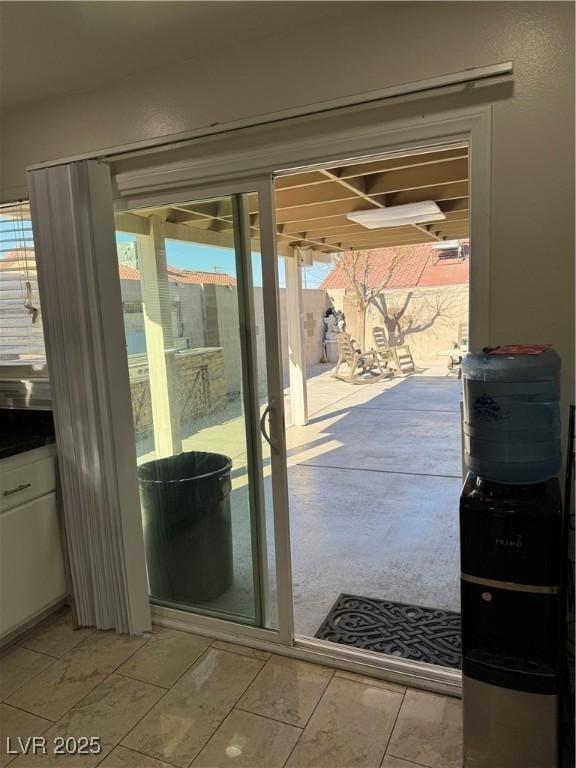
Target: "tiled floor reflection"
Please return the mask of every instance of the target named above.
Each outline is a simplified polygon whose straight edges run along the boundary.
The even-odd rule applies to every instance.
[[[103,768],[285,768],[457,768],[462,765],[460,701],[283,657],[170,629],[156,628],[151,638],[129,638],[103,632],[72,632],[69,615],[61,611],[43,626],[0,653],[0,767]],[[100,736],[101,754],[62,756],[52,754],[53,737]],[[10,754],[7,745],[16,750],[28,737],[45,735],[50,755]]]

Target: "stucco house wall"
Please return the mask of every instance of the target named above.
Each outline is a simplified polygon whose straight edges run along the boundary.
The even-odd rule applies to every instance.
[[[384,291],[368,309],[366,315],[366,349],[374,346],[372,331],[376,327],[385,327],[390,346],[409,344],[416,365],[437,364],[443,360],[438,352],[448,350],[466,333],[468,324],[469,300],[468,284],[461,285],[391,290]],[[352,297],[342,289],[332,289],[327,292],[335,308],[344,310],[347,329],[361,346],[361,325]],[[402,315],[397,326],[386,322],[383,309],[387,309],[388,317],[401,310]]]

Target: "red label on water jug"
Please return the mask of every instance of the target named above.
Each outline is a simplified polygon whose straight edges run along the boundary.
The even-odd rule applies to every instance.
[[[508,345],[491,348],[487,350],[489,355],[535,355],[543,353],[553,346],[550,344],[541,344],[539,345]]]

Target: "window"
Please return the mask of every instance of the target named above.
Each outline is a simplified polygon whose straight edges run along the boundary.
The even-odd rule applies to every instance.
[[[32,229],[29,202],[22,202],[0,206],[0,374],[2,378],[20,377],[24,375],[46,376],[46,362]]]
[[[432,247],[437,253],[437,263],[450,260],[464,260],[469,258],[470,252],[469,240],[447,240],[438,242],[432,245]]]
[[[444,249],[439,251],[438,256],[438,260],[441,261],[452,259],[461,259],[460,247],[456,247],[454,248]]]

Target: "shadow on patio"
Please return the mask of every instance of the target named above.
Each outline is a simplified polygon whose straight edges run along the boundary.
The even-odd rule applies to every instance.
[[[308,378],[309,425],[287,428],[287,445],[295,623],[296,634],[313,636],[339,595],[345,593],[449,610],[459,610],[458,501],[461,488],[460,382],[439,368],[358,387],[332,378],[330,364],[313,367]],[[243,418],[238,415],[239,403],[228,404],[221,424],[204,426],[183,441],[184,450],[223,450],[233,459],[232,485],[234,584],[225,594],[213,601],[210,608],[247,616],[253,615],[252,566],[248,485]],[[273,524],[270,518],[267,530],[271,614],[276,612]],[[268,446],[263,442],[264,486],[268,519],[272,512],[271,476]],[[287,415],[291,404],[286,394]]]
[[[308,389],[311,417],[307,427],[291,427],[287,433],[296,634],[312,636],[341,592],[437,608],[459,610],[458,568],[458,499],[461,488],[460,383],[440,369],[428,369],[420,374],[359,387],[332,379],[328,371],[309,379]]]

